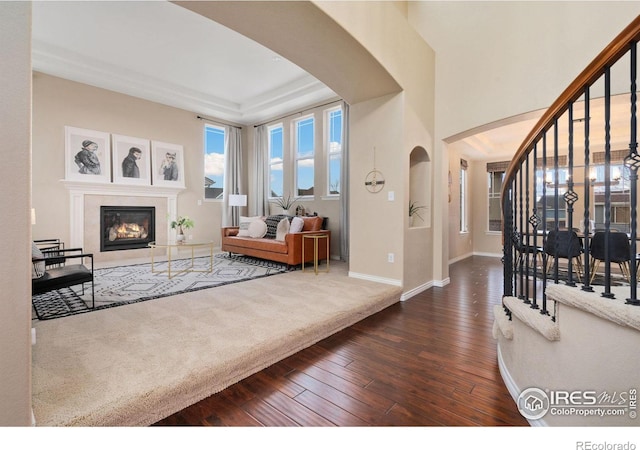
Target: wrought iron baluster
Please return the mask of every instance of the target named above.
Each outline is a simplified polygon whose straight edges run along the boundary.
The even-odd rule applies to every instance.
[[[604,119],[605,141],[605,221],[605,241],[604,245],[605,263],[605,271],[604,290],[601,296],[609,298],[615,298],[611,291],[611,269],[610,242],[611,206],[611,189],[610,185],[611,181],[610,171],[611,161],[611,150],[610,119],[611,115],[610,108],[610,68],[607,68],[605,72],[604,86],[605,90],[604,99]],[[594,193],[594,206],[595,204],[595,191]]]
[[[590,94],[589,87],[586,87],[584,94],[585,113],[584,122],[584,142],[585,146],[584,153],[585,157],[584,180],[584,242],[584,263],[583,265],[585,274],[582,289],[584,291],[592,292],[593,288],[590,284],[589,237],[591,231],[590,222],[590,172],[590,143],[589,139],[590,127]]]
[[[625,164],[630,170],[630,179],[631,225],[631,232],[630,241],[631,245],[630,286],[630,297],[626,299],[626,303],[634,305],[640,305],[640,301],[637,296],[637,265],[636,261],[637,217],[637,191],[638,169],[640,166],[640,155],[638,155],[637,128],[637,118],[636,114],[637,106],[637,43],[632,43],[630,50],[630,133],[629,154],[625,159]]]
[[[571,103],[568,108],[568,159],[567,190],[564,195],[564,199],[567,205],[568,223],[567,228],[571,230],[573,227],[573,214],[574,210],[573,206],[578,199],[578,195],[574,190],[573,167],[574,167],[573,154],[573,103]],[[572,278],[572,274],[570,271],[567,285],[572,286],[576,285]]]
[[[527,219],[524,224],[525,229],[524,240],[523,242],[527,251],[526,266],[525,270],[526,274],[525,297],[525,303],[529,303],[530,283],[531,273],[529,264],[530,254],[532,248],[530,242],[530,232],[529,227],[530,223]],[[529,155],[528,153],[525,162],[525,172],[526,176],[525,179],[525,200],[526,202],[525,207],[522,211],[522,218],[529,211],[530,203],[530,190]],[[533,271],[534,269],[533,281],[535,286],[535,274],[537,258],[534,247],[533,264]]]

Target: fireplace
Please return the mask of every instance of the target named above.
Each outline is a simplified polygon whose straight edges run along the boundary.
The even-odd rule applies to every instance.
[[[150,242],[155,241],[155,207],[127,206],[100,206],[100,252],[146,248]]]

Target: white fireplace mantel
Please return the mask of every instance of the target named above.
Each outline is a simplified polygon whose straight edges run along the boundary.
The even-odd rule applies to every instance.
[[[116,184],[112,183],[100,183],[77,181],[61,180],[70,195],[70,245],[73,247],[84,247],[84,221],[85,195],[123,196],[132,197],[153,197],[166,198],[168,217],[176,217],[177,211],[177,195],[186,188],[180,187],[150,186]],[[169,224],[167,224],[168,230],[167,236],[169,232]]]

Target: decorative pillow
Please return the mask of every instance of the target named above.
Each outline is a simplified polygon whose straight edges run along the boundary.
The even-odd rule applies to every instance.
[[[40,261],[32,264],[32,278],[34,279],[41,278],[45,273],[45,261]],[[32,242],[32,258],[43,258],[44,256],[40,249],[36,245],[36,244]]]
[[[287,218],[288,220],[288,215],[271,215],[273,216],[268,216],[265,220],[267,227],[267,232],[264,238],[275,239],[276,237],[277,227],[279,223],[282,219]]]
[[[278,224],[277,226],[275,239],[279,241],[283,241],[285,240],[285,236],[288,232],[289,234],[290,227],[290,223],[288,218],[283,218]]]
[[[311,216],[309,217],[305,217],[303,218],[304,222],[303,231],[318,231],[322,229],[323,218],[319,216]]]
[[[262,217],[258,216],[248,217],[244,216],[240,216],[239,224],[239,228],[237,236],[244,237],[250,237],[249,231],[248,231],[250,223],[256,220],[262,221]]]
[[[297,217],[297,216],[292,219],[289,232],[292,233],[297,233],[302,231],[304,224],[304,220],[300,217]]]
[[[267,225],[264,221],[260,220],[254,220],[249,224],[248,231],[249,237],[256,238],[260,238],[264,237],[267,232]]]

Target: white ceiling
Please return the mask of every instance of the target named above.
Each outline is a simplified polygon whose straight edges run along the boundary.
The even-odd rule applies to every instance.
[[[336,97],[335,93],[311,75],[263,46],[221,25],[174,4],[163,1],[85,1],[69,2],[45,1],[33,3],[33,68],[37,71],[184,109],[238,124],[253,124]]]
[[[221,25],[169,1],[33,1],[33,68],[37,71],[184,109],[199,114],[242,125],[252,125],[337,98],[335,93],[310,74],[261,45]],[[539,111],[471,130],[446,141],[469,160],[510,159],[543,112]]]

